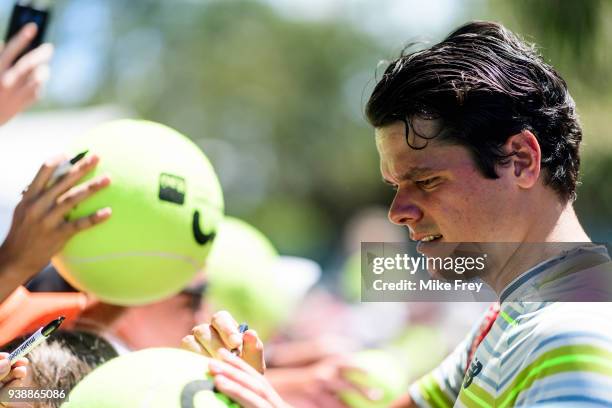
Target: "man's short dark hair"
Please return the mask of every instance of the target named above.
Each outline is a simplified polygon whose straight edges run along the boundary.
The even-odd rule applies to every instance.
[[[500,149],[510,136],[525,130],[533,132],[540,144],[544,181],[554,189],[563,200],[574,200],[580,164],[579,149],[582,133],[575,109],[575,104],[568,91],[566,83],[552,67],[544,62],[533,45],[527,44],[500,24],[491,22],[471,22],[457,29],[441,42],[428,49],[401,55],[388,66],[369,99],[366,109],[367,118],[374,127],[382,127],[401,120],[406,124],[407,143],[414,148],[425,148],[427,139],[438,137],[442,140],[467,147],[483,175],[489,178],[498,178],[494,165],[508,163],[508,157]],[[441,120],[440,130],[431,135],[413,128],[414,133],[426,140],[419,147],[408,139],[409,128],[416,118]]]

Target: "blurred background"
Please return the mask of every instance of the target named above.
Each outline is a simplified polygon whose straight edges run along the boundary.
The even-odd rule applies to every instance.
[[[17,198],[44,158],[64,147],[67,139],[101,121],[117,117],[132,116],[162,122],[193,138],[209,157],[222,181],[228,214],[247,220],[263,231],[283,254],[304,256],[319,261],[328,275],[363,241],[402,237],[404,230],[382,221],[393,192],[380,180],[372,130],[364,119],[363,108],[377,77],[385,66],[381,61],[395,57],[406,43],[414,41],[437,42],[458,25],[473,19],[493,19],[538,44],[543,55],[565,78],[576,101],[584,129],[582,179],[576,208],[593,240],[612,240],[612,142],[607,117],[612,108],[612,2],[596,0],[567,1],[403,0],[172,0],[86,0],[59,0],[54,3],[47,39],[56,45],[51,78],[44,101],[0,130],[0,234],[6,233]],[[5,32],[13,1],[1,0],[0,5],[0,31]]]

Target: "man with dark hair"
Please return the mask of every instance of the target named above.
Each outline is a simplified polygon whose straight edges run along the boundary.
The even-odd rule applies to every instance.
[[[612,406],[612,303],[572,303],[535,299],[524,301],[538,288],[579,282],[585,271],[612,276],[612,263],[605,247],[592,244],[573,210],[579,167],[579,146],[582,136],[573,101],[562,78],[528,45],[498,23],[474,22],[460,27],[438,44],[424,50],[406,54],[391,62],[372,93],[365,112],[374,129],[383,179],[397,191],[389,211],[390,221],[407,227],[421,254],[437,250],[445,243],[514,243],[495,247],[496,268],[479,276],[497,293],[499,300],[466,338],[432,373],[417,381],[393,407]],[[222,352],[222,362],[211,362],[211,372],[215,375],[217,388],[247,407],[285,407],[260,374],[228,352]],[[191,346],[192,350],[236,347],[236,324],[228,314],[196,329],[209,333]],[[261,370],[262,347],[253,332],[244,335],[243,359]]]
[[[575,110],[575,105],[564,81],[551,66],[544,63],[533,47],[526,44],[498,23],[476,22],[460,27],[443,41],[428,49],[401,56],[390,64],[372,94],[366,108],[367,118],[377,130],[393,124],[404,127],[406,142],[415,149],[422,149],[430,138],[466,148],[484,177],[497,180],[496,166],[510,163],[510,155],[519,153],[514,151],[506,153],[503,148],[511,136],[527,131],[534,135],[539,147],[543,181],[555,191],[563,201],[574,199],[580,161],[578,149],[582,138],[582,132]],[[415,132],[416,139],[410,140],[409,129]]]
[[[418,241],[423,254],[443,242],[519,243],[511,250],[497,255],[503,268],[480,277],[497,293],[502,304],[433,372],[416,383],[396,407],[425,406],[508,406],[612,404],[612,331],[606,322],[612,317],[610,303],[524,302],[531,289],[545,284],[543,276],[563,276],[595,268],[612,273],[610,260],[605,247],[590,244],[576,245],[569,252],[534,253],[533,248],[559,248],[552,243],[590,243],[573,210],[579,167],[579,144],[583,138],[574,103],[562,78],[528,45],[498,23],[476,22],[461,26],[441,42],[428,49],[401,56],[389,65],[367,104],[366,115],[375,129],[383,179],[397,191],[389,212],[390,221],[408,227],[412,239]]]

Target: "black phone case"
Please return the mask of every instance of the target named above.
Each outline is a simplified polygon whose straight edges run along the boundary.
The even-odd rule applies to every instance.
[[[13,9],[7,33],[5,39],[5,44],[15,35],[19,32],[22,27],[28,23],[33,22],[37,24],[38,28],[37,34],[25,50],[19,56],[16,60],[28,52],[42,44],[49,16],[49,11],[45,10],[37,9],[27,6],[16,4]]]

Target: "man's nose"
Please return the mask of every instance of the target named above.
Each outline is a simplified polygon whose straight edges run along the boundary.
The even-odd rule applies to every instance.
[[[393,201],[389,210],[388,217],[392,223],[400,225],[408,225],[418,221],[422,218],[423,214],[420,208],[404,193],[398,191]]]

